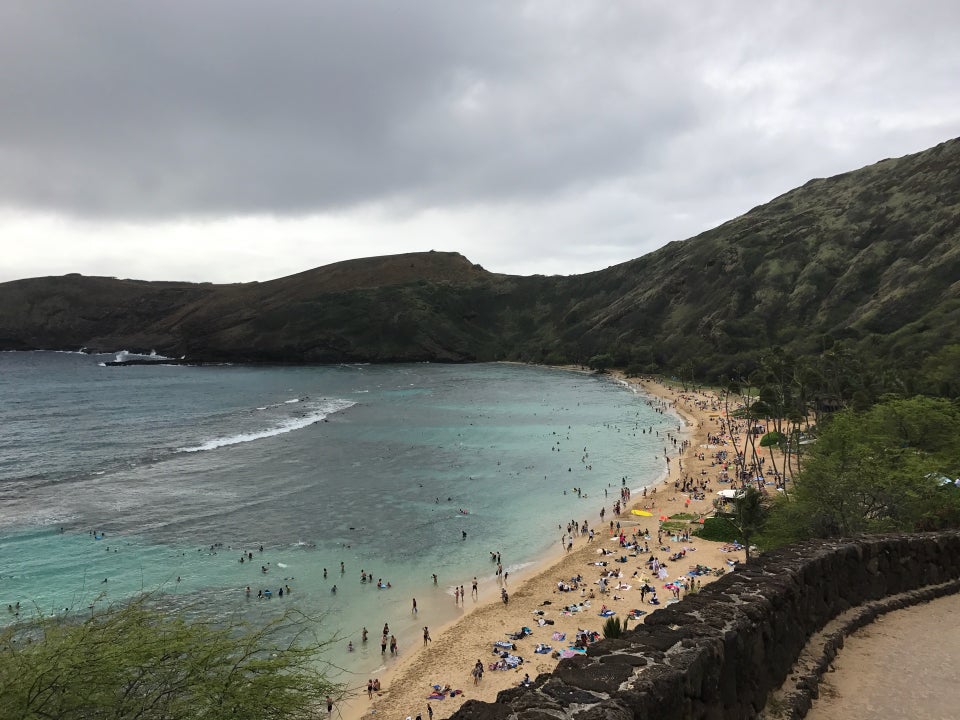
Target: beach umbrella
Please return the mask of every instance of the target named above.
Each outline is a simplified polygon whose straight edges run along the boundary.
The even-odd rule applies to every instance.
[[[663,515],[662,514],[659,518],[660,521],[668,521],[669,519],[667,516]]]
[[[631,511],[635,515],[647,517],[652,517],[652,513],[644,510],[635,509]]]

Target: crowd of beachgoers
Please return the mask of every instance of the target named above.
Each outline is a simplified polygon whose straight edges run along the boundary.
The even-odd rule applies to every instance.
[[[451,600],[463,609],[461,617],[443,627],[424,628],[424,646],[409,650],[386,674],[349,688],[335,711],[349,719],[386,717],[428,720],[447,718],[468,699],[494,701],[499,690],[530,683],[538,674],[552,671],[560,660],[585,651],[602,636],[604,623],[611,617],[634,624],[728,572],[744,561],[744,549],[736,543],[709,542],[693,533],[727,496],[750,481],[772,492],[785,481],[766,467],[762,454],[752,465],[736,451],[743,446],[742,436],[755,428],[725,416],[726,405],[711,391],[687,390],[654,380],[620,378],[645,393],[658,412],[677,417],[676,430],[662,434],[665,477],[661,484],[632,494],[623,478],[614,478],[592,517],[558,525],[556,553],[525,573],[499,573],[487,584],[470,581],[470,591]]]

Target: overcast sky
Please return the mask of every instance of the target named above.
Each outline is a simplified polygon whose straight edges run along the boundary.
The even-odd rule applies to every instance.
[[[0,280],[71,272],[151,279],[242,281],[278,277],[344,259],[433,249],[460,252],[491,271],[519,274],[574,274],[608,267],[713,227],[804,182],[916,151],[960,135],[960,2],[845,0],[841,2],[676,2],[520,2],[264,0],[104,1],[3,0],[0,11]]]

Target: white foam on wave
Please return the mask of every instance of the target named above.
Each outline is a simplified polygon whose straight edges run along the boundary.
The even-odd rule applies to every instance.
[[[535,565],[535,561],[525,561],[527,562],[522,562],[511,564],[505,567],[505,570],[509,572],[518,572]]]
[[[211,450],[227,446],[254,441],[290,432],[304,428],[323,420],[331,414],[345,410],[356,404],[352,401],[336,399],[330,399],[316,403],[316,407],[306,414],[287,419],[271,427],[257,431],[237,434],[229,436],[214,438],[198,445],[178,448],[177,452],[197,452]]]
[[[256,407],[256,410],[261,411],[279,408],[286,405],[309,401],[309,396],[304,396],[302,397],[294,398],[264,406],[260,406]]]
[[[169,357],[157,354],[156,350],[151,350],[150,354],[132,353],[126,350],[121,350],[115,354],[115,362],[121,362],[133,359],[145,359],[143,358],[154,360],[169,360]]]
[[[641,392],[641,388],[634,384],[624,379],[615,377],[612,378],[615,383],[631,391],[635,395],[639,395]]]

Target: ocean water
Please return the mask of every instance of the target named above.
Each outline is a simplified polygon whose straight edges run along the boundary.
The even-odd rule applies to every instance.
[[[560,542],[560,526],[573,519],[598,523],[600,506],[611,506],[623,481],[635,491],[663,476],[664,431],[676,429],[677,419],[656,412],[644,397],[605,377],[515,365],[355,365],[300,367],[103,367],[108,356],[36,352],[0,354],[0,617],[16,620],[6,606],[20,602],[20,614],[82,613],[91,605],[121,601],[143,590],[162,593],[189,613],[261,621],[294,606],[319,619],[319,635],[336,639],[326,658],[345,670],[344,682],[362,684],[391,660],[380,655],[379,632],[386,621],[404,648],[417,641],[423,625],[437,626],[456,617],[452,588],[478,576],[484,589],[495,585],[490,552],[500,552],[507,571],[524,568]],[[388,590],[360,582],[361,569],[392,585]],[[371,632],[367,646],[359,641],[363,625]],[[257,592],[268,588],[274,597],[258,601]],[[276,592],[286,585],[293,591],[281,599]]]

